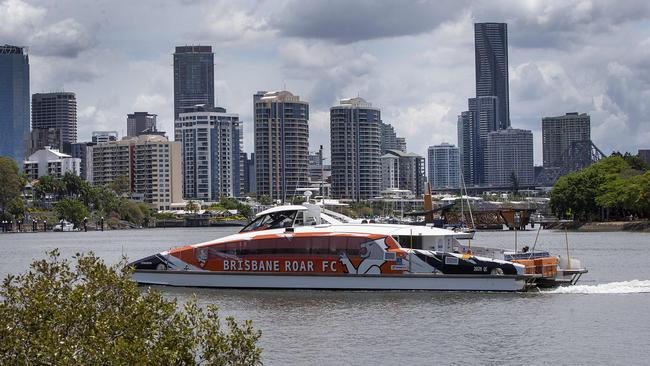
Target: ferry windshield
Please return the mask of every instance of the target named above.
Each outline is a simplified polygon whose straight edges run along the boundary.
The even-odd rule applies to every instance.
[[[272,213],[258,217],[242,229],[240,232],[245,232],[271,229],[287,227],[292,227],[297,211],[284,211],[282,212],[278,212]]]

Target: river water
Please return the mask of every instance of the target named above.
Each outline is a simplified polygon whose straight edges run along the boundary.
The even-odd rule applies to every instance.
[[[577,286],[539,293],[457,293],[407,292],[265,291],[173,288],[159,287],[167,296],[183,300],[195,292],[200,302],[217,304],[224,316],[232,315],[239,319],[252,319],[255,327],[263,331],[261,342],[264,363],[270,365],[344,365],[377,364],[383,365],[482,364],[650,365],[650,233],[568,233],[571,257],[578,258],[590,269]],[[235,232],[235,228],[176,228],[166,229],[76,233],[0,234],[0,277],[26,271],[31,260],[45,257],[45,252],[58,247],[65,257],[84,251],[93,251],[108,262],[116,262],[124,255],[136,259],[179,245],[205,241]],[[478,245],[514,248],[513,232],[479,232],[474,242]],[[566,254],[565,232],[542,230],[537,247],[561,254]],[[518,246],[533,244],[536,230],[518,233]]]

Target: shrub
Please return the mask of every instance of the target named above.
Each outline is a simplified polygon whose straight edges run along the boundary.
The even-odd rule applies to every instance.
[[[131,281],[132,269],[121,270],[125,262],[109,267],[103,261],[92,254],[75,256],[76,262],[73,267],[67,260],[59,260],[59,254],[56,250],[48,254],[50,259],[34,261],[28,273],[18,276],[7,276],[0,290],[0,364],[111,365],[253,365],[261,363],[261,349],[256,345],[261,333],[253,329],[250,320],[240,325],[230,316],[225,322],[228,331],[223,330],[217,307],[210,305],[205,311],[199,307],[194,297],[179,309],[175,300],[167,300],[158,292],[151,289],[141,292],[136,283]]]

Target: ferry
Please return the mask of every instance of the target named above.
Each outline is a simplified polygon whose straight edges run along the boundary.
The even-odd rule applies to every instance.
[[[364,290],[509,291],[525,291],[533,288],[575,284],[585,270],[577,259],[552,256],[547,252],[525,253],[465,245],[460,242],[465,234],[430,226],[383,224],[353,219],[306,201],[303,205],[291,205],[275,207],[259,213],[254,220],[238,233],[208,242],[184,246],[158,253],[131,263],[134,268],[133,279],[140,284],[194,287],[282,289]]]

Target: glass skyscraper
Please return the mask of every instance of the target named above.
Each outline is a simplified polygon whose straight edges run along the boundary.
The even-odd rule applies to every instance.
[[[510,126],[509,103],[508,66],[508,54],[507,23],[474,23],[475,39],[475,61],[476,83],[476,97],[494,96],[498,98],[498,110],[497,115],[499,119],[497,129],[505,129]]]
[[[25,157],[25,149],[30,130],[30,94],[29,61],[25,48],[8,45],[0,46],[0,156],[8,156],[14,159],[20,167]]]
[[[174,121],[178,120],[179,114],[184,112],[184,108],[202,104],[208,107],[214,107],[215,103],[214,86],[214,54],[211,46],[182,46],[176,47],[173,57],[174,77]]]

